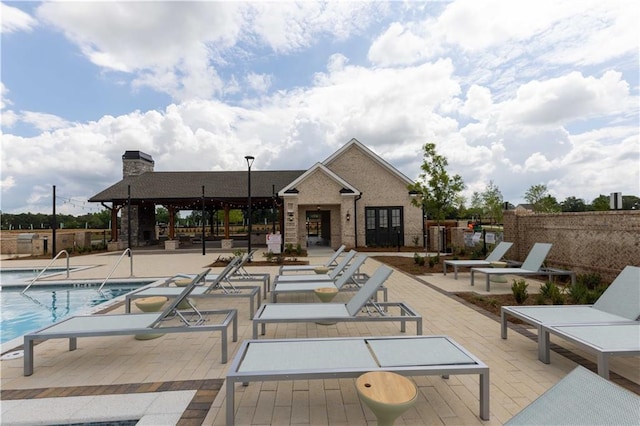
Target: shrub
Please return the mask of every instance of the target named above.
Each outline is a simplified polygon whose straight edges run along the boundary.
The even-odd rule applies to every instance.
[[[568,287],[567,293],[569,298],[572,303],[577,304],[587,304],[588,296],[589,291],[586,285],[581,281],[576,281],[576,283]]]
[[[412,240],[414,247],[418,247],[419,243],[419,236],[415,236],[411,238],[413,239]]]
[[[596,273],[588,273],[584,274],[580,274],[576,276],[576,281],[585,285],[588,290],[594,290],[598,287],[602,285],[602,279],[600,275]]]
[[[553,305],[561,305],[565,303],[565,295],[563,289],[556,285],[554,282],[548,281],[540,287],[540,293],[544,298],[545,301],[550,300]]]
[[[430,256],[429,259],[429,267],[432,268],[439,262],[439,256]]]
[[[554,284],[551,288],[550,296],[551,302],[554,305],[563,305],[565,301],[565,296],[563,290],[558,286]]]
[[[296,249],[296,253],[298,256],[302,254],[302,248],[301,244],[297,244]]]
[[[471,259],[479,259],[484,257],[484,255],[482,247],[477,247],[476,249],[475,247],[471,253]]]
[[[417,253],[414,253],[414,262],[415,264],[420,266],[424,266],[425,262],[425,258]]]
[[[515,299],[518,304],[521,305],[525,302],[529,295],[527,289],[528,285],[524,279],[518,280],[514,279],[511,288]]]

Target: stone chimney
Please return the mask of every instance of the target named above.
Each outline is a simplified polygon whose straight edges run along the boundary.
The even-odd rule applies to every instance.
[[[140,151],[126,151],[122,157],[123,167],[123,178],[129,176],[136,176],[154,170],[154,161],[150,155]]]

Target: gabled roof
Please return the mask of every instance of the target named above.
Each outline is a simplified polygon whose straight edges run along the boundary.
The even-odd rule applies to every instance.
[[[179,172],[147,172],[140,175],[127,177],[89,199],[90,202],[100,202],[123,201],[128,200],[128,188],[131,187],[131,199],[136,200],[155,200],[159,202],[181,202],[201,198],[203,185],[206,199],[235,200],[241,199],[246,202],[246,197],[248,190],[248,171],[196,171],[181,171]],[[303,169],[290,171],[251,171],[251,187],[252,197],[259,198],[269,198],[273,196],[273,191],[277,192],[304,173]]]
[[[413,184],[414,182],[394,167],[372,151],[356,139],[353,138],[321,163],[330,168],[330,165],[334,160],[338,158],[346,151],[354,146],[390,172],[395,175],[406,184]]]
[[[333,180],[340,186],[342,186],[340,193],[343,195],[360,195],[360,191],[354,187],[321,163],[317,163],[297,178],[278,193],[279,196],[283,196],[287,194],[297,193],[296,187],[311,176],[314,172],[319,171],[325,174]]]

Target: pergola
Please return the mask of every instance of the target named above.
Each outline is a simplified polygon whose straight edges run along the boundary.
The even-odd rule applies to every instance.
[[[229,238],[229,210],[234,209],[244,209],[248,207],[248,171],[231,171],[209,172],[199,171],[169,172],[158,172],[152,171],[124,178],[119,182],[90,198],[88,202],[99,202],[111,210],[112,219],[111,223],[112,241],[118,241],[117,216],[119,210],[129,205],[144,206],[163,206],[169,211],[169,239],[175,238],[175,216],[181,210],[202,210],[209,211],[220,210],[224,211],[224,228],[225,238]],[[284,217],[280,199],[277,196],[278,191],[285,187],[305,172],[303,169],[292,171],[251,171],[251,208],[255,209],[278,208],[280,224],[282,230]],[[112,203],[111,208],[104,203]]]

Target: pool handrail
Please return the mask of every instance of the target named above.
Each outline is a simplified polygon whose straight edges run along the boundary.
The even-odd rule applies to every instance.
[[[70,264],[69,266],[70,261],[70,257],[69,253],[65,250],[61,250],[51,261],[25,288],[20,294],[24,294],[36,280],[41,277],[44,273],[58,258],[58,257],[64,253],[66,256],[66,267],[67,273],[66,277],[69,278]]]
[[[107,276],[101,284],[97,291],[100,293],[103,287],[114,272],[117,267],[127,253],[129,254],[130,262],[130,277],[133,277],[133,254],[131,249],[127,247],[123,252],[114,266]]]

